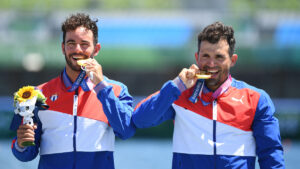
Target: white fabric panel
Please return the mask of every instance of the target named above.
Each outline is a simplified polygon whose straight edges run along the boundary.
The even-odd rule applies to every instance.
[[[104,122],[99,121],[82,117],[78,116],[77,119],[77,133],[76,138],[77,151],[93,152],[96,151],[114,151],[114,148],[115,136],[112,128],[110,127]]]
[[[173,106],[176,112],[173,139],[173,152],[181,153],[194,154],[198,154],[213,155],[213,133],[212,135],[213,129],[213,121],[188,110],[177,105],[173,104]]]
[[[213,120],[209,119],[177,105],[173,104],[173,106],[176,112],[175,118],[175,122],[173,140],[173,152],[192,154],[213,155],[214,146],[213,137]],[[249,156],[255,156],[255,141],[252,135],[252,132],[247,132],[231,126],[218,122],[216,124],[216,151],[217,155],[226,155]]]
[[[41,155],[67,152],[71,152],[74,150],[73,145],[74,123],[74,116],[67,114],[49,110],[44,111],[39,111],[39,117],[42,123],[42,132],[40,150]],[[98,121],[77,116],[77,126],[76,143],[76,147],[77,151],[85,151],[89,152],[98,151],[113,151],[114,147],[114,134],[112,130],[106,123]]]
[[[44,110],[46,111],[39,111],[39,117],[42,123],[42,131],[40,147],[40,155],[49,154],[66,152],[70,152],[73,151],[73,131],[74,127],[73,120],[73,116],[68,114],[58,112],[49,110]]]
[[[233,127],[219,122],[218,121],[216,125],[217,129],[216,131],[217,133],[217,140],[216,138],[217,146],[217,154],[224,155],[245,156],[256,156],[256,150],[255,152],[256,146],[252,131],[244,131],[234,127]]]

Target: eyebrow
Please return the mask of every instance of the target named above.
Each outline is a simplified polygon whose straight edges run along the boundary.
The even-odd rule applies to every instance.
[[[209,52],[199,52],[199,55],[209,55]]]
[[[84,40],[83,40],[80,42],[89,43],[91,42]]]
[[[71,39],[67,41],[66,42],[66,43],[73,42],[74,42],[76,41]],[[84,40],[83,40],[80,42],[89,43],[91,42]]]
[[[66,43],[70,42],[74,42],[76,41],[71,39],[67,41],[66,42]]]
[[[225,57],[225,55],[221,54],[216,54],[217,57]]]

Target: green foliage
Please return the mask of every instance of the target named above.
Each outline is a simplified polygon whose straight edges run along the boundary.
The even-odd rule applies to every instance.
[[[256,8],[257,10],[257,5],[259,5],[255,2],[257,1],[249,0],[231,0],[230,3],[231,9],[234,11],[240,11],[249,10],[253,12]]]
[[[108,1],[101,1],[99,8],[101,8],[105,10],[108,9],[165,9],[173,7],[177,4],[176,1],[166,0],[162,1],[160,0],[138,0],[140,1],[134,0],[121,0],[123,1],[117,0],[110,0]]]
[[[182,3],[193,3],[193,1],[175,0],[113,0],[0,0],[0,9],[17,9],[23,11],[49,11],[63,9],[61,10],[95,9],[100,9],[104,10],[117,9],[122,10],[127,9],[176,9],[180,8]],[[284,0],[286,1],[278,0],[230,0],[229,3],[230,3],[229,7],[234,11],[241,10],[251,10],[251,12],[261,9],[299,11],[300,7],[299,0]],[[205,1],[202,2],[205,3]]]
[[[82,0],[3,0],[1,1],[0,2],[0,9],[16,9],[19,11],[41,11],[45,12],[53,10],[64,9],[75,9],[86,8],[89,3],[88,2],[90,1]]]
[[[2,0],[0,3],[0,9],[17,9],[23,11],[49,11],[62,9],[63,10],[89,9],[94,9],[96,8],[105,10],[114,9],[165,9],[177,7],[179,6],[178,0],[174,1],[175,0],[163,0],[165,1],[159,0],[119,0]]]
[[[278,0],[265,0],[264,5],[265,8],[269,9],[280,10],[291,11],[291,10],[295,11],[299,11],[300,7],[300,3],[299,0],[284,0],[286,1]]]
[[[7,9],[11,8],[11,1],[9,0],[3,0],[1,1],[0,2],[0,9]]]
[[[75,9],[86,8],[88,4],[89,1],[85,0],[62,0],[57,3],[62,5],[60,7],[60,8],[65,9]]]
[[[236,11],[250,10],[252,12],[263,9],[275,10],[286,11],[293,11],[298,12],[300,8],[300,4],[299,0],[283,0],[285,1],[279,0],[236,0],[231,0],[230,3],[233,10]]]

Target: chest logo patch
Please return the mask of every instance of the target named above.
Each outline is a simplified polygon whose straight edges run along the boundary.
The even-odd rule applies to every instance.
[[[50,100],[54,102],[55,101],[58,99],[58,95],[56,94],[55,94],[51,96],[50,99]]]
[[[243,104],[244,104],[242,99],[245,97],[243,96],[239,99],[234,97],[230,98],[234,101],[239,102]]]

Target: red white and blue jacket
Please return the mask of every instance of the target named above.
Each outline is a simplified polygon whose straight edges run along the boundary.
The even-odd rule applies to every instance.
[[[132,111],[133,113],[132,102],[132,98],[128,92],[127,87],[123,84],[119,82],[111,80],[105,77],[104,81],[96,86],[87,78],[84,79],[88,88],[84,88],[80,85],[74,92],[69,92],[68,90],[72,84],[64,70],[61,76],[39,86],[38,87],[47,98],[46,102],[49,106],[48,110],[40,111],[36,114],[38,127],[35,133],[35,142],[36,146],[32,146],[21,149],[16,143],[16,139],[13,140],[12,151],[16,158],[22,161],[29,161],[33,159],[40,153],[39,169],[109,169],[114,169],[114,162],[113,153],[114,149],[115,135],[123,139],[133,136],[135,132],[135,127],[131,121]],[[12,125],[19,126],[21,123],[14,119]]]
[[[258,161],[261,169],[284,169],[283,149],[281,143],[278,121],[273,115],[275,111],[274,105],[266,92],[251,86],[244,82],[235,80],[230,76],[215,92],[211,92],[205,86],[200,98],[198,95],[198,102],[194,104],[188,100],[193,92],[194,88],[185,90],[182,82],[178,77],[173,81],[166,82],[161,90],[155,93],[139,103],[136,108],[133,117],[133,121],[138,128],[145,128],[157,125],[168,119],[174,119],[173,148],[173,156],[172,169],[254,169],[256,156],[258,156]]]

